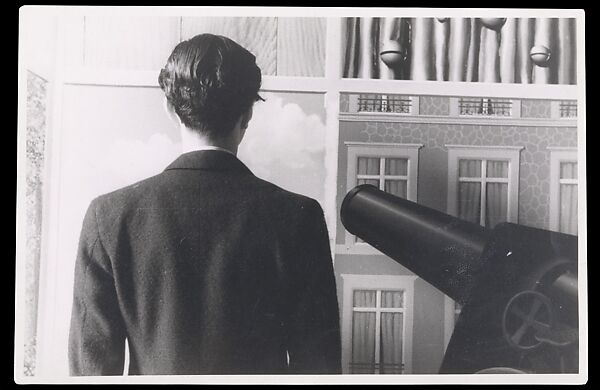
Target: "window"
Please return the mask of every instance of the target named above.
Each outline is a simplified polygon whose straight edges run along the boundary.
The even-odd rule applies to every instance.
[[[421,144],[346,143],[348,151],[347,191],[360,184],[370,184],[394,195],[413,201],[417,201],[417,187],[418,153]],[[371,248],[361,240],[346,231],[346,249],[357,249],[356,245]]]
[[[550,229],[556,231],[569,234],[577,235],[578,231],[577,221],[578,203],[578,198],[577,152],[575,148],[550,148],[551,152],[550,163],[550,178],[551,182],[550,191]]]
[[[417,276],[361,275],[342,275],[344,285],[342,330],[343,346],[343,365],[344,373],[351,374],[403,374],[411,372],[412,338],[412,309],[414,281]]]
[[[468,221],[490,228],[501,222],[517,222],[518,213],[519,152],[522,147],[489,147],[457,146],[447,145],[449,158],[448,195],[448,213]]]

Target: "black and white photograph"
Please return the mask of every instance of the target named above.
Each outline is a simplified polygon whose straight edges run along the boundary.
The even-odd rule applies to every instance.
[[[358,384],[582,384],[588,382],[585,12],[577,9],[407,8],[22,6],[19,10],[18,107],[14,373],[15,383]]]

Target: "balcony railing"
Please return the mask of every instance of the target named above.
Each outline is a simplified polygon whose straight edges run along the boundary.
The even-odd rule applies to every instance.
[[[511,116],[512,102],[510,99],[484,98],[460,98],[459,103],[459,114],[467,116],[502,116],[507,117]]]
[[[577,117],[577,101],[561,101],[559,104],[559,108],[560,118],[573,118]]]
[[[410,96],[388,95],[381,95],[376,97],[371,97],[359,96],[358,101],[358,112],[369,112],[392,113],[410,114],[412,102]]]

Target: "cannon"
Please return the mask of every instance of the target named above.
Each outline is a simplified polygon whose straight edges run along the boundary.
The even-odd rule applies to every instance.
[[[347,193],[340,208],[341,220],[345,228],[420,277],[460,304],[462,308],[442,361],[439,372],[443,374],[498,373],[578,373],[578,309],[577,236],[548,231],[511,223],[501,223],[489,229],[390,194],[366,184],[357,186]]]

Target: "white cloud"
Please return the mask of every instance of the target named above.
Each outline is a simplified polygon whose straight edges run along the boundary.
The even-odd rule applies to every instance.
[[[240,158],[257,176],[274,183],[288,190],[312,197],[324,204],[324,189],[326,173],[324,162],[326,128],[321,118],[315,114],[307,115],[298,104],[284,102],[282,98],[274,94],[267,94],[266,102],[258,103],[254,106],[254,114],[245,137],[240,146],[239,153]]]
[[[117,139],[110,146],[104,156],[104,161],[98,165],[103,171],[102,176],[111,178],[111,184],[115,189],[138,181],[159,173],[181,154],[181,144],[177,142],[172,141],[170,137],[165,134],[159,133],[155,133],[146,140],[132,139]]]

